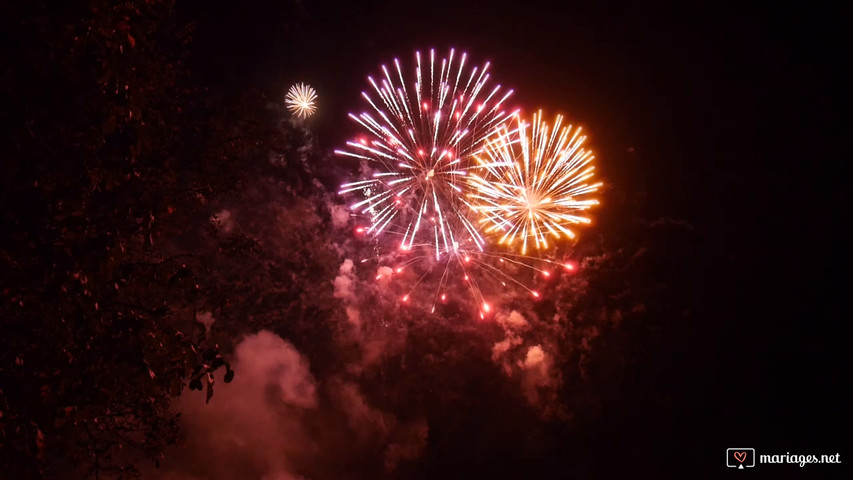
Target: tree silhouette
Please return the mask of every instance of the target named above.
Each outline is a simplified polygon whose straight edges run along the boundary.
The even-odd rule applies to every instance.
[[[134,473],[134,456],[140,453],[156,461],[177,436],[177,418],[169,410],[169,396],[179,394],[187,378],[194,384],[225,363],[196,320],[197,311],[212,309],[203,276],[206,261],[200,253],[218,249],[219,239],[205,234],[208,202],[239,184],[239,173],[232,156],[245,153],[222,116],[213,115],[203,90],[193,87],[185,73],[183,56],[192,29],[174,22],[171,0],[141,2],[52,4],[45,2],[13,2],[2,7],[4,42],[4,58],[9,59],[2,79],[3,119],[0,254],[0,322],[0,446],[3,475],[12,478],[54,477],[63,466],[94,477]]]

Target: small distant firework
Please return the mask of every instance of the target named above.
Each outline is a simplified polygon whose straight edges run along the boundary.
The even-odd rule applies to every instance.
[[[317,99],[317,94],[313,88],[303,83],[299,83],[292,86],[286,95],[285,100],[286,107],[295,115],[301,118],[305,118],[313,114],[316,110],[315,100]]]
[[[517,241],[521,243],[520,254],[527,254],[529,242],[539,250],[549,248],[549,238],[575,237],[570,225],[589,223],[590,219],[579,214],[597,204],[598,200],[586,198],[600,187],[602,183],[590,184],[586,182],[594,175],[593,154],[582,147],[586,137],[581,134],[581,128],[562,127],[562,116],[557,116],[552,130],[539,113],[533,115],[532,126],[517,115],[517,129],[502,125],[490,138],[476,157],[477,164],[467,176],[470,186],[477,191],[468,195],[472,208],[482,215],[481,223],[488,225],[484,233],[499,235],[499,243],[515,246]]]
[[[437,259],[463,241],[472,240],[478,249],[483,249],[484,240],[469,218],[470,209],[465,205],[466,171],[471,165],[473,153],[480,149],[487,135],[509,115],[503,111],[503,103],[513,91],[502,93],[500,85],[489,86],[488,62],[482,67],[467,68],[467,54],[457,55],[452,48],[447,58],[437,59],[433,49],[426,60],[416,51],[415,81],[406,80],[400,62],[395,58],[393,74],[385,65],[381,67],[383,75],[378,80],[368,77],[374,92],[361,94],[373,111],[348,115],[363,129],[363,133],[347,144],[347,148],[336,153],[367,161],[375,171],[371,178],[343,185],[340,193],[360,191],[366,198],[352,205],[351,209],[368,216],[372,222],[366,233],[378,235],[384,231],[401,236],[400,249],[411,250],[416,244],[429,246]]]

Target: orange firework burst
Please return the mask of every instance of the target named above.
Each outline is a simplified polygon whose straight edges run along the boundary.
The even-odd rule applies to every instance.
[[[588,197],[600,187],[602,183],[590,184],[586,182],[594,175],[593,154],[582,146],[586,138],[579,127],[562,126],[563,117],[558,115],[552,129],[537,112],[529,124],[516,114],[517,127],[511,130],[509,126],[501,126],[485,143],[483,148],[475,157],[477,164],[467,176],[469,184],[476,192],[468,195],[471,208],[482,215],[481,223],[486,224],[485,233],[499,233],[499,243],[515,246],[516,242],[521,242],[521,253],[526,254],[530,242],[538,249],[549,249],[548,239],[575,238],[575,233],[569,228],[573,225],[590,223],[590,219],[581,214],[599,202]]]

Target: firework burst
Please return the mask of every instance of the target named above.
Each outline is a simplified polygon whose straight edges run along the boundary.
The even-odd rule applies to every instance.
[[[399,246],[406,251],[417,245],[428,245],[436,258],[457,248],[460,243],[471,240],[478,249],[482,249],[484,240],[469,218],[469,209],[465,202],[466,172],[472,163],[472,154],[481,148],[484,140],[509,115],[503,111],[503,104],[513,91],[501,92],[500,85],[492,86],[489,82],[488,64],[469,68],[466,54],[458,55],[451,49],[448,57],[437,59],[433,49],[425,59],[416,51],[415,80],[407,80],[399,61],[395,58],[392,71],[383,64],[381,78],[367,77],[373,91],[361,93],[370,110],[349,116],[362,128],[362,134],[347,144],[347,148],[335,153],[366,161],[374,172],[370,178],[343,185],[340,193],[361,191],[365,198],[350,207],[358,213],[369,217],[371,224],[366,232],[375,235],[388,231],[402,237]],[[452,228],[458,223],[462,229]]]
[[[312,115],[316,110],[315,102],[317,98],[316,91],[311,87],[303,83],[299,83],[292,86],[286,95],[285,100],[286,107],[295,115],[302,119]]]
[[[529,242],[538,250],[549,248],[549,239],[574,238],[575,234],[569,226],[591,222],[581,214],[599,202],[587,197],[600,187],[602,183],[590,184],[586,182],[594,175],[593,154],[582,147],[586,138],[579,127],[562,126],[562,116],[557,116],[552,129],[537,112],[529,125],[516,113],[517,127],[501,126],[485,143],[481,151],[475,155],[477,164],[467,176],[470,186],[477,191],[467,194],[472,208],[482,215],[481,223],[486,225],[485,234],[499,234],[499,243],[510,245],[521,244],[520,252],[526,255]]]

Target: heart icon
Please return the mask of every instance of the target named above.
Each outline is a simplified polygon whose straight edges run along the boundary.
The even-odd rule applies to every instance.
[[[742,463],[746,460],[747,454],[746,452],[733,452],[735,459]]]

